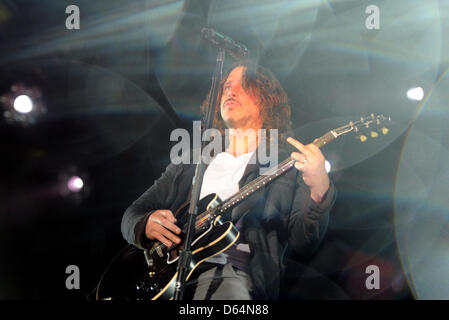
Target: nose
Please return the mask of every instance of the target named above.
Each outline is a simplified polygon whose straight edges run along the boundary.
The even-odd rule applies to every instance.
[[[226,92],[226,98],[236,98],[236,94],[234,89],[235,88],[231,87],[227,89]]]

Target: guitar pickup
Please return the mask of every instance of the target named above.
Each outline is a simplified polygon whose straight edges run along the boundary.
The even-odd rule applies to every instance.
[[[163,253],[160,247],[161,246],[155,246],[156,253],[160,256],[158,257],[163,257]]]

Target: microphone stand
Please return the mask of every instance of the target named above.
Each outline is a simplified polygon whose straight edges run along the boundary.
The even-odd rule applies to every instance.
[[[195,227],[196,217],[198,213],[198,209],[197,204],[199,200],[204,174],[206,169],[206,165],[203,161],[201,153],[204,147],[202,141],[201,146],[199,163],[197,163],[195,173],[192,182],[192,190],[189,208],[188,211],[188,219],[187,226],[185,230],[186,234],[184,241],[184,246],[180,253],[177,269],[177,276],[174,296],[174,300],[182,300],[185,287],[186,273],[191,263],[192,254],[191,249],[191,245],[195,231]],[[211,92],[209,98],[204,131],[212,127],[215,114],[215,110],[218,97],[217,98],[219,84],[222,78],[222,73],[225,55],[224,49],[220,48],[218,54],[212,80]]]

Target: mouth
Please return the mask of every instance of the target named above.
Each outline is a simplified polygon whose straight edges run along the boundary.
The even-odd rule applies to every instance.
[[[224,106],[228,106],[234,104],[238,105],[237,104],[239,103],[235,100],[231,99],[227,100],[226,100],[224,104]]]

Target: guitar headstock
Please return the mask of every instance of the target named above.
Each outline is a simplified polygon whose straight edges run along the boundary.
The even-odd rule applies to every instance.
[[[378,130],[384,135],[388,134],[389,130],[386,126],[386,122],[391,121],[391,117],[386,117],[383,115],[374,115],[373,113],[367,117],[363,117],[356,121],[351,121],[346,125],[335,129],[331,131],[335,138],[339,137],[338,136],[346,134],[350,132],[354,132],[358,134],[358,138],[363,142],[367,140],[369,135],[371,138],[375,138],[379,135]],[[369,131],[369,133],[366,132]]]

